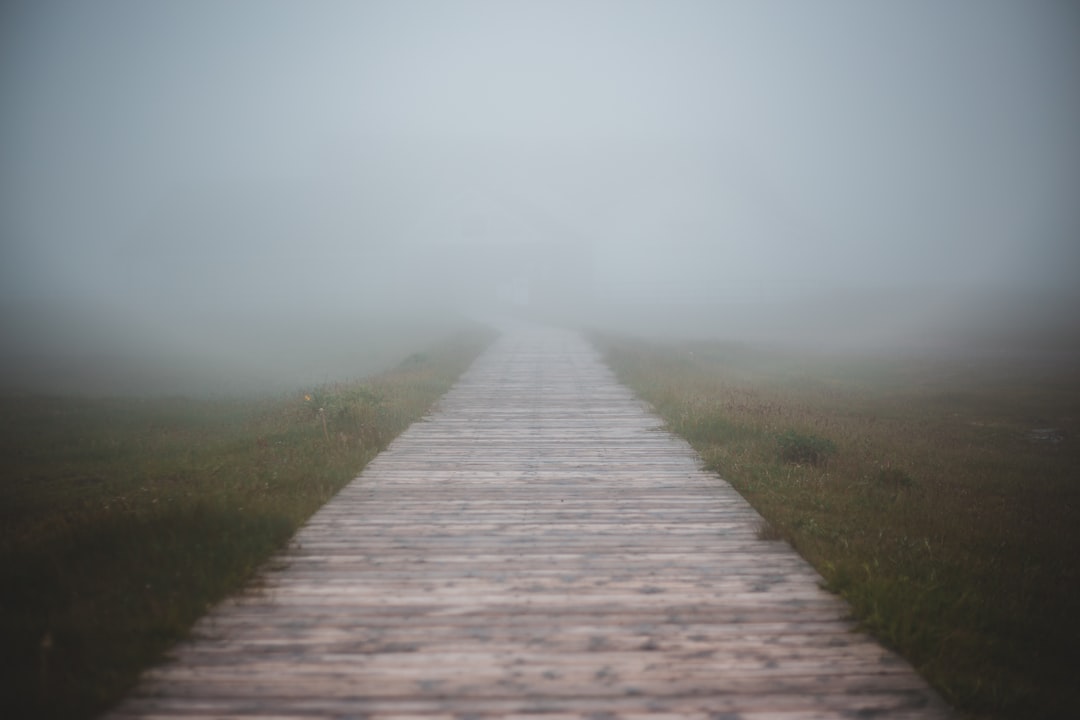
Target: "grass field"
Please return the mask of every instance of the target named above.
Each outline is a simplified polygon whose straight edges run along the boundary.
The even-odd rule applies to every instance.
[[[734,485],[765,517],[761,537],[787,540],[822,573],[829,588],[849,600],[864,627],[908,658],[948,700],[972,718],[1080,718],[1080,582],[1080,368],[1067,364],[1008,362],[988,358],[844,357],[807,356],[722,343],[654,343],[602,335],[595,339],[619,377],[655,407],[670,427],[697,448],[708,466]]]
[[[0,397],[0,717],[88,717],[117,700],[144,667],[184,634],[205,609],[251,580],[256,569],[287,541],[297,527],[361,470],[389,441],[426,412],[492,338],[486,331],[472,330],[455,335],[391,369],[358,382],[325,385],[267,398],[84,399],[36,396]]]

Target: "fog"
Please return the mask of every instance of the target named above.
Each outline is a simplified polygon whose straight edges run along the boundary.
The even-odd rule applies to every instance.
[[[1080,262],[1080,9],[1070,1],[601,2],[59,2],[18,0],[0,5],[0,333],[6,378],[73,378],[72,366],[172,363],[289,383],[350,374],[363,357],[375,365],[460,319],[513,315],[592,326],[845,348],[929,346],[957,338],[1002,346],[1075,340]]]

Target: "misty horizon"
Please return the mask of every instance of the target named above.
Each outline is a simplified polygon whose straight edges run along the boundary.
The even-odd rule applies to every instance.
[[[585,326],[849,347],[933,344],[930,339],[968,334],[1013,344],[1040,333],[1074,340],[1080,306],[1080,82],[1080,11],[1070,3],[644,2],[146,3],[112,0],[101,2],[12,2],[0,9],[0,343],[5,357],[102,355],[224,357],[238,368],[303,344],[318,354],[331,337],[396,324],[427,327],[506,313]]]

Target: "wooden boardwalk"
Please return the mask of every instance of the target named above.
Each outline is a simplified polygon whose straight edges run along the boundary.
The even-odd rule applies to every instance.
[[[152,670],[110,717],[350,717],[504,717],[539,713],[560,717],[801,718],[944,718],[950,712],[903,660],[852,628],[845,603],[819,588],[820,577],[784,543],[757,540],[759,517],[728,484],[703,470],[689,446],[659,428],[660,421],[616,381],[591,347],[574,333],[528,329],[505,336],[474,364],[429,419],[413,426],[305,526],[257,588],[219,606],[198,624],[193,638],[175,649],[173,661]]]

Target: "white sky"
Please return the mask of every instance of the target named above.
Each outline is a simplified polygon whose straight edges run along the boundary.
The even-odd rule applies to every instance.
[[[344,304],[410,280],[406,265],[423,263],[423,247],[457,242],[518,243],[548,238],[587,246],[597,262],[596,280],[608,288],[674,288],[693,297],[771,296],[852,287],[992,286],[1073,287],[1080,264],[1080,11],[1074,2],[989,0],[674,2],[208,2],[58,2],[21,0],[0,9],[0,297],[49,297],[102,306],[181,307],[187,302]]]

